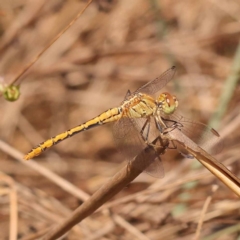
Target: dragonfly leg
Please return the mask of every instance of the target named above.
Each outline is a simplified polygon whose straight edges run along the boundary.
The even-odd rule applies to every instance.
[[[150,120],[148,117],[142,128],[140,132],[141,135],[144,141],[148,144],[148,140],[150,129]],[[146,129],[146,136],[144,136],[144,130]],[[147,127],[147,129],[145,128]]]
[[[181,123],[175,121],[170,119],[166,119],[162,118],[163,121],[166,122],[171,122],[172,124],[172,125],[165,128],[162,133],[165,134],[166,134],[172,131],[177,128],[178,128],[180,131],[183,126]]]
[[[164,118],[160,116],[161,117],[154,118],[156,127],[160,132],[162,135],[163,133],[163,135],[168,133],[168,132],[172,131],[177,128],[181,128],[182,126],[183,125],[173,120],[167,119]],[[165,122],[169,122],[174,123],[170,126],[166,125]]]
[[[157,129],[159,130],[160,133],[163,133],[163,128],[166,128],[162,126],[163,125],[161,121],[161,124],[160,124],[159,119],[157,120],[155,117],[154,120],[155,121],[155,125]],[[161,124],[162,124],[162,125]]]
[[[164,146],[166,146],[166,141],[163,140],[160,135],[153,140],[154,141],[149,142],[149,136],[151,124],[150,123],[150,118],[147,118],[140,132],[140,134],[143,140],[147,145],[152,147],[154,148],[158,148]],[[157,128],[161,133],[163,130],[163,128],[154,117],[155,123],[155,124]]]
[[[173,130],[176,128],[178,128],[180,131],[183,126],[181,123],[171,119],[166,119],[162,117],[162,120],[165,122],[171,122],[172,124],[173,125],[169,126],[169,128],[173,128]]]
[[[172,131],[177,128],[177,129],[181,131],[183,126],[181,123],[170,119],[167,119],[161,118],[165,121],[173,123],[171,126],[164,129],[163,134],[166,134]],[[183,156],[187,158],[192,158],[190,159],[195,158],[192,155],[188,153],[183,150],[183,152],[180,148],[179,150],[178,148],[174,141],[170,141],[172,145],[173,146],[168,146],[168,149],[178,149],[179,153]]]
[[[161,118],[161,122],[159,122],[159,117],[158,119],[154,118],[156,127],[163,135],[169,133],[167,132],[172,131],[176,128],[179,128],[179,124],[181,128],[182,124],[178,123],[175,121],[170,119],[166,119],[162,117]],[[177,149],[177,147],[174,141],[170,141],[170,142],[172,145],[173,146],[168,145],[167,149]],[[168,127],[165,125],[163,121],[171,122],[173,123],[171,127]],[[159,139],[158,139],[160,143],[160,145],[164,145],[163,140],[160,136]],[[165,126],[166,127],[161,126],[164,124]]]
[[[140,132],[140,134],[145,143],[149,146],[156,147],[156,144],[158,140],[161,137],[158,137],[151,142],[149,142],[149,134],[151,125],[150,122],[150,118],[147,118],[147,119],[142,128]],[[143,132],[146,130],[146,133]]]

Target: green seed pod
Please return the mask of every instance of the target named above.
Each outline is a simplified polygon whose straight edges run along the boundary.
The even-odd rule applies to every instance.
[[[12,102],[17,100],[18,99],[20,95],[19,86],[8,86],[10,87],[6,87],[3,92],[3,95],[5,99]]]

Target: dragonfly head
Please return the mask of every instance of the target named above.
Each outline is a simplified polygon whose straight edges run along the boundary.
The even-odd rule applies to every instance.
[[[173,95],[170,94],[166,92],[165,92],[161,94],[160,94],[157,100],[157,103],[160,108],[164,113],[168,115],[174,113],[174,112],[178,106],[178,102],[177,98]]]

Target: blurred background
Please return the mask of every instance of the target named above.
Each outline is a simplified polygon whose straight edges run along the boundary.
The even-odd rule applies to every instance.
[[[24,164],[16,155],[15,149],[25,154],[34,146],[46,139],[84,122],[110,108],[120,105],[127,91],[133,91],[175,65],[177,70],[174,79],[163,89],[177,96],[179,103],[178,113],[188,118],[208,124],[218,130],[224,143],[224,149],[215,157],[239,176],[240,118],[239,112],[240,90],[238,82],[240,70],[240,52],[239,48],[240,26],[240,2],[236,0],[229,1],[205,0],[201,1],[147,0],[99,0],[93,2],[72,27],[57,40],[20,79],[16,84],[20,84],[20,98],[13,103],[0,98],[0,177],[1,182],[0,207],[0,239],[9,239],[9,231],[15,226],[18,239],[36,239],[60,222],[82,203],[83,199],[77,192],[71,194],[68,188],[56,179],[52,180],[46,176],[46,169],[57,174],[86,194],[91,195],[97,190],[113,175],[127,163],[115,147],[111,124],[95,128],[70,138],[55,146],[37,158]],[[163,159],[165,176],[162,180],[142,174],[104,207],[110,211],[98,211],[67,234],[66,239],[195,239],[199,219],[204,219],[199,239],[239,239],[239,200],[229,189],[207,171],[198,165],[196,160],[184,159],[176,150],[168,150]],[[70,0],[66,1],[58,0],[14,0],[6,1],[0,0],[0,67],[1,85],[9,84],[51,41],[86,5],[87,1]],[[207,199],[211,201],[204,216],[199,216]],[[44,167],[42,173],[30,166],[32,161]],[[14,209],[18,213],[13,224]],[[218,189],[214,192],[211,188],[216,185]]]

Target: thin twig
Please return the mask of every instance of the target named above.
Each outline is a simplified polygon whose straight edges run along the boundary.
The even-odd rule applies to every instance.
[[[80,189],[61,177],[56,174],[43,166],[33,161],[29,162],[24,161],[23,158],[23,154],[22,154],[18,151],[4,142],[0,140],[0,149],[4,152],[6,153],[10,156],[16,159],[20,162],[26,166],[31,168],[52,181],[66,191],[79,199],[83,200],[83,201],[87,199],[88,195]]]
[[[130,224],[123,219],[123,218],[118,215],[114,214],[113,217],[114,221],[120,225],[122,227],[126,229],[135,236],[136,236],[138,240],[150,240],[149,238]]]
[[[14,183],[11,187],[10,198],[10,204],[11,208],[10,213],[11,217],[9,218],[11,219],[10,224],[10,240],[16,240],[18,235],[18,207],[17,196],[17,192],[15,188]]]
[[[202,210],[198,224],[195,236],[193,240],[198,240],[200,236],[200,234],[202,227],[204,219],[204,217],[212,199],[214,193],[217,191],[218,187],[217,185],[213,185],[212,190],[212,192],[210,196],[208,196],[206,200],[202,209]]]
[[[88,7],[91,4],[92,0],[89,0],[85,7],[80,11],[77,15],[57,36],[53,39],[52,40],[43,50],[39,52],[31,62],[26,65],[12,81],[9,85],[12,85],[17,82],[24,73],[35,63],[48,48],[61,37],[61,35],[65,33],[78,19],[85,11]]]
[[[10,220],[9,235],[9,239],[11,240],[15,240],[17,239],[18,231],[18,210],[17,193],[16,188],[13,179],[3,173],[0,173],[0,178],[9,186],[9,190],[5,192],[9,195],[10,201]],[[3,194],[3,193],[4,192],[0,193]]]

